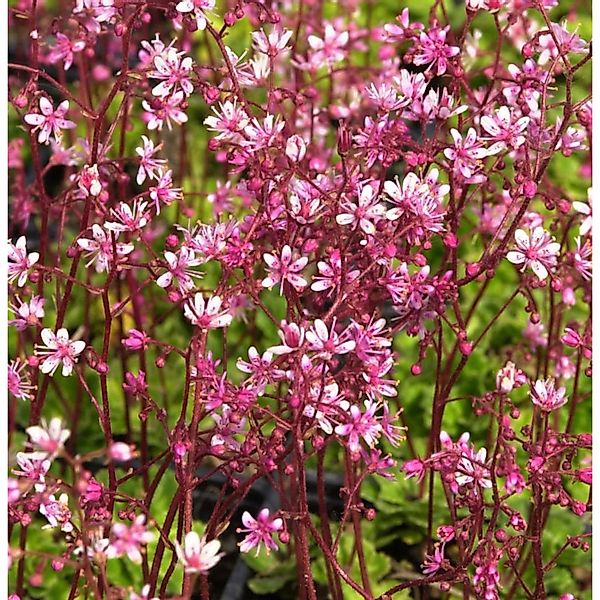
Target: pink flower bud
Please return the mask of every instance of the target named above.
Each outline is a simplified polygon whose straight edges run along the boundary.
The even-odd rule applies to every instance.
[[[450,248],[454,249],[458,247],[458,240],[457,236],[453,233],[449,231],[444,238],[444,244],[449,248]]]
[[[528,468],[530,472],[534,473],[538,471],[543,467],[545,463],[545,459],[541,456],[537,456],[532,458],[531,458],[528,464]]]
[[[281,531],[283,532],[279,533],[279,538],[282,543],[287,544],[290,540],[290,536],[288,532],[286,531]]]
[[[567,327],[565,330],[565,334],[561,337],[561,341],[566,345],[570,347],[575,348],[579,347],[582,343],[582,338],[578,332],[571,328]]]
[[[219,89],[213,86],[206,86],[202,91],[205,100],[207,104],[211,104],[218,100],[220,93]]]
[[[285,153],[287,157],[293,162],[297,163],[302,161],[306,154],[306,144],[302,137],[298,135],[293,135],[287,140]]]
[[[537,191],[537,185],[535,181],[527,180],[523,185],[523,195],[527,198],[532,198],[536,195]]]
[[[589,467],[577,471],[577,477],[580,481],[589,485],[591,485],[593,477],[592,476],[592,469],[593,468]]]
[[[562,291],[562,302],[569,306],[574,306],[576,302],[574,291],[571,287],[565,287]]]
[[[147,348],[148,344],[151,340],[145,333],[136,329],[130,329],[128,332],[128,338],[122,339],[122,343],[128,350],[138,350]]]
[[[476,276],[479,272],[480,271],[480,267],[479,263],[470,263],[466,265],[466,274],[470,277]]]
[[[133,453],[132,451],[134,447],[128,445],[123,442],[113,442],[109,448],[109,456],[114,460],[123,462],[131,460],[133,457]]]
[[[464,340],[459,342],[459,349],[462,354],[466,356],[470,355],[473,349],[473,343],[466,340]]]
[[[52,559],[51,565],[52,569],[56,572],[61,572],[64,567],[64,563],[62,560],[58,559],[54,559],[53,561]]]

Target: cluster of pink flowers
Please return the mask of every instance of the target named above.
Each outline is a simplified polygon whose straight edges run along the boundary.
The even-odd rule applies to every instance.
[[[9,518],[12,599],[27,597],[48,564],[55,578],[69,572],[66,594],[137,599],[209,597],[209,578],[227,552],[277,554],[293,538],[298,598],[317,599],[315,555],[323,557],[332,598],[341,599],[346,588],[370,600],[425,585],[492,600],[503,595],[545,598],[547,575],[570,544],[587,550],[587,531],[573,531],[551,560],[545,548],[544,530],[550,509],[566,509],[583,521],[591,508],[591,434],[586,430],[591,364],[592,195],[589,180],[593,104],[586,89],[591,47],[570,19],[557,23],[554,0],[468,0],[449,17],[443,2],[435,2],[417,19],[407,10],[376,23],[384,11],[349,0],[322,7],[315,2],[78,0],[43,4],[20,0],[9,10],[17,48],[9,76],[10,119],[17,136],[9,145],[11,219],[7,253],[11,342],[8,369],[10,451]],[[365,480],[397,484],[403,473],[428,511],[427,533],[446,520],[426,543],[421,573],[409,580],[392,572],[384,582],[369,579],[369,557],[359,538],[354,542],[355,570],[340,560],[340,539],[349,531],[361,538],[360,519],[378,516],[360,498]],[[199,533],[194,507],[195,493],[217,472],[225,481]],[[326,469],[342,474],[344,511],[332,524],[323,490]],[[261,479],[274,489],[280,502],[253,514],[243,508],[251,487]],[[109,580],[108,560],[140,571],[134,589]],[[309,510],[306,474],[317,466],[318,516]],[[464,434],[448,415],[454,402],[462,405],[474,427]],[[55,554],[28,543],[43,528],[54,529]],[[419,397],[406,391],[419,381]]]

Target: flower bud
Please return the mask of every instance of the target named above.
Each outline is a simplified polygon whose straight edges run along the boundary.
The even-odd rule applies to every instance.
[[[286,146],[285,153],[288,158],[293,162],[297,163],[301,162],[304,158],[306,154],[306,144],[303,138],[298,135],[292,135],[287,141]]]
[[[132,451],[134,447],[130,446],[123,442],[114,442],[110,445],[108,455],[109,453],[110,458],[116,461],[124,462],[132,460],[134,455]]]

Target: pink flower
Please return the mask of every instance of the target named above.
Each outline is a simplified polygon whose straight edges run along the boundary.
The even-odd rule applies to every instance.
[[[349,31],[338,32],[330,23],[326,23],[324,30],[324,36],[321,38],[315,35],[309,35],[307,39],[309,45],[312,52],[310,63],[314,68],[319,68],[323,66],[331,66],[337,62],[343,60],[346,55],[345,47],[347,46],[349,39]]]
[[[16,456],[17,464],[21,470],[13,470],[13,474],[24,477],[30,480],[36,482],[36,489],[41,492],[45,487],[45,475],[51,467],[51,461],[47,458],[45,454],[36,452],[29,453],[19,452]]]
[[[375,225],[385,212],[385,207],[376,201],[378,200],[375,185],[371,183],[365,183],[359,187],[358,198],[358,203],[347,201],[343,202],[341,206],[343,212],[336,216],[336,222],[341,225],[351,225],[353,229],[359,226],[362,231],[368,235],[374,235],[376,230]]]
[[[283,529],[283,519],[270,517],[270,512],[268,508],[264,508],[259,513],[256,519],[251,516],[249,512],[245,511],[242,516],[242,522],[246,528],[238,528],[236,532],[246,532],[248,533],[242,542],[239,543],[240,551],[246,553],[256,547],[256,555],[258,555],[263,544],[268,555],[271,550],[277,550],[278,546],[273,538],[274,533]]]
[[[113,524],[111,531],[113,538],[106,551],[107,558],[117,558],[126,555],[135,563],[142,563],[142,557],[141,551],[142,547],[153,541],[155,537],[153,533],[148,531],[145,524],[146,516],[142,514],[137,516],[130,526],[120,523]]]
[[[60,328],[55,334],[50,328],[46,328],[41,331],[41,337],[44,344],[37,344],[35,348],[36,355],[44,357],[40,367],[42,373],[53,375],[62,362],[62,376],[68,376],[72,373],[73,367],[77,362],[79,356],[86,346],[85,341],[70,341],[68,331],[64,328]]]
[[[306,144],[303,139],[303,138],[298,135],[293,135],[287,140],[286,145],[285,154],[292,162],[297,163],[301,162],[304,158],[306,154]]]
[[[134,350],[147,349],[148,343],[152,341],[150,337],[148,337],[145,332],[135,329],[128,330],[127,338],[121,340],[123,345],[129,350]]]
[[[330,254],[329,262],[323,261],[318,261],[317,268],[319,275],[315,276],[311,285],[311,290],[319,292],[329,290],[332,292],[337,288],[345,283],[350,283],[358,277],[360,272],[356,269],[348,270],[343,277],[341,254],[339,249],[334,249]]]
[[[117,262],[131,253],[134,249],[134,245],[130,243],[125,243],[113,242],[118,236],[118,232],[109,231],[95,223],[92,227],[92,237],[88,238],[82,237],[77,240],[78,245],[85,251],[88,258],[91,258],[86,265],[86,268],[95,263],[96,272],[109,272],[114,265],[114,248],[116,248]]]
[[[54,495],[50,495],[47,500],[42,501],[39,509],[40,513],[45,516],[49,523],[41,529],[52,528],[60,526],[61,531],[68,533],[73,531],[73,525],[70,521],[71,517],[71,512],[68,507],[68,495],[63,493],[57,501]]]
[[[526,486],[526,482],[519,470],[515,464],[515,468],[506,475],[505,487],[506,491],[510,494],[516,494],[520,493],[524,490]]]
[[[60,418],[56,417],[51,419],[49,425],[42,417],[40,426],[29,426],[26,431],[30,439],[30,445],[35,449],[46,454],[50,457],[55,456],[63,447],[65,442],[70,436],[70,430],[62,428],[62,422]]]
[[[64,67],[65,71],[69,69],[73,63],[74,53],[80,52],[85,48],[86,44],[84,40],[77,40],[73,41],[63,33],[57,32],[56,34],[56,44],[51,49],[47,56],[47,61],[52,64],[56,63],[60,60],[64,60]]]
[[[347,445],[352,454],[357,454],[360,449],[360,438],[362,438],[369,447],[373,448],[382,431],[382,427],[375,416],[375,413],[378,407],[377,403],[366,400],[364,404],[366,408],[364,414],[357,405],[352,405],[347,416],[349,420],[347,423],[336,426],[335,433],[343,437],[347,436],[348,440]]]
[[[355,340],[349,339],[351,333],[347,328],[340,336],[335,332],[336,320],[334,317],[330,330],[322,319],[316,319],[313,326],[310,330],[306,332],[306,339],[309,343],[309,348],[318,352],[317,356],[321,357],[326,360],[331,359],[334,354],[346,354],[355,349],[356,345]]]
[[[110,458],[116,461],[124,462],[132,460],[134,456],[134,451],[133,453],[134,446],[129,445],[123,442],[113,442],[110,446],[108,450],[108,454]]]
[[[86,29],[93,33],[100,33],[101,29],[101,24],[110,21],[116,13],[116,9],[113,5],[115,0],[76,0],[76,4],[73,10],[73,14],[83,19],[83,23]]]
[[[71,129],[76,127],[75,123],[64,118],[66,113],[69,108],[69,102],[65,100],[59,104],[55,111],[51,102],[45,96],[41,96],[39,100],[40,113],[29,113],[24,116],[25,122],[34,127],[33,132],[39,130],[38,139],[38,143],[49,144],[51,135],[55,141],[60,143],[62,136],[62,129]]]
[[[194,87],[191,81],[191,75],[193,72],[193,61],[191,57],[182,58],[184,52],[178,52],[174,47],[168,47],[161,54],[157,54],[154,58],[154,67],[156,68],[147,75],[152,78],[163,80],[151,90],[154,97],[164,98],[177,92],[181,91],[185,96],[189,96],[193,93]]]
[[[288,324],[285,320],[281,322],[278,334],[284,344],[268,348],[274,354],[281,355],[296,351],[303,345],[304,341],[305,331],[303,327],[293,323]]]
[[[18,287],[23,287],[27,279],[29,272],[39,259],[39,252],[27,253],[26,246],[27,242],[25,236],[20,236],[15,245],[10,240],[8,243],[8,258],[10,262],[8,264],[8,281],[12,283],[16,278]]]
[[[258,390],[264,391],[265,385],[270,382],[283,379],[286,373],[272,365],[273,357],[273,353],[268,350],[264,352],[261,357],[255,347],[251,346],[248,351],[249,361],[245,361],[239,356],[235,364],[239,370],[252,376],[252,381],[256,386]]]
[[[182,199],[183,197],[181,188],[177,188],[173,187],[172,171],[170,170],[161,173],[156,185],[149,188],[150,199],[154,201],[157,216],[159,213],[160,215],[161,204],[168,206],[174,202]]]
[[[273,58],[285,50],[288,43],[293,35],[293,31],[284,29],[280,26],[275,26],[271,32],[267,35],[262,28],[260,31],[252,33],[253,46],[257,52],[259,52]]]
[[[426,554],[424,562],[421,566],[424,575],[433,575],[443,567],[447,561],[444,558],[444,544],[440,547],[437,543],[435,546],[433,555]]]
[[[587,43],[575,33],[571,33],[566,29],[567,21],[566,18],[561,24],[555,23],[551,23],[552,34],[549,32],[539,36],[538,46],[543,49],[538,60],[538,65],[545,65],[551,58],[555,58],[561,54],[581,54],[586,52],[587,47]],[[558,42],[558,47],[556,41]]]
[[[100,180],[99,173],[97,165],[85,165],[82,169],[77,178],[78,187],[83,193],[85,197],[91,196],[96,197],[102,193],[102,184]]]
[[[133,233],[146,226],[149,219],[149,213],[146,209],[148,205],[147,201],[134,200],[132,207],[121,201],[116,208],[111,208],[110,212],[111,218],[116,219],[113,221],[105,221],[104,226],[105,229],[116,233],[127,232]]]
[[[146,112],[144,116],[148,129],[162,131],[163,124],[166,122],[169,132],[172,128],[171,120],[178,125],[188,122],[188,118],[181,106],[184,100],[184,96],[183,92],[179,91],[166,98],[154,98],[150,101],[146,100],[142,100],[142,106]]]
[[[27,363],[22,362],[18,359],[9,362],[7,373],[7,380],[8,392],[18,399],[25,400],[30,400],[32,397],[32,392],[34,387],[31,383],[27,372],[23,372],[27,367]]]
[[[22,331],[31,326],[36,326],[40,325],[40,319],[44,317],[44,309],[45,299],[34,295],[28,303],[23,303],[18,297],[19,306],[13,306],[9,308],[16,313],[17,317],[18,318],[8,321],[9,326],[14,326],[17,330]]]
[[[580,237],[575,238],[576,246],[576,250],[573,255],[573,262],[575,267],[585,281],[590,281],[592,277],[592,262],[590,259],[592,255],[592,246],[589,237],[582,245]]]
[[[419,43],[413,61],[416,66],[429,65],[427,71],[437,65],[436,73],[438,77],[447,71],[448,59],[460,53],[459,47],[451,46],[446,43],[446,35],[449,30],[449,26],[445,28],[433,27],[427,32],[421,32],[419,39]]]
[[[560,250],[560,244],[553,241],[553,238],[541,227],[535,227],[528,235],[523,229],[517,229],[515,233],[515,238],[518,249],[507,253],[507,259],[512,263],[521,266],[521,272],[525,270],[527,267],[531,268],[540,281],[547,278],[550,270],[556,266],[557,256]]]
[[[495,142],[489,149],[490,154],[506,149],[511,149],[515,150],[525,143],[526,139],[525,135],[530,120],[527,116],[516,118],[509,107],[505,106],[501,106],[492,116],[486,115],[482,116],[480,122],[482,128],[490,135],[486,139]]]
[[[221,310],[222,304],[222,299],[218,296],[211,296],[206,303],[202,293],[196,293],[193,299],[189,299],[184,306],[184,314],[193,324],[201,328],[208,329],[227,327],[232,322],[233,316],[226,310]]]
[[[558,409],[566,403],[568,399],[565,396],[566,391],[564,387],[555,388],[555,382],[554,378],[550,377],[545,380],[537,380],[530,392],[530,396],[532,401],[535,405],[539,406],[542,411],[547,412]]]
[[[468,183],[478,183],[485,181],[486,177],[481,171],[482,164],[481,160],[500,150],[496,148],[487,149],[483,147],[482,141],[477,139],[477,131],[470,127],[464,139],[460,133],[455,128],[450,131],[454,141],[454,146],[444,150],[444,154],[453,164],[454,173],[458,176],[462,178]]]
[[[402,469],[406,474],[406,479],[416,477],[417,481],[421,481],[426,473],[426,465],[422,460],[418,459],[414,459],[404,463]]]
[[[490,472],[485,466],[487,451],[485,448],[481,448],[476,454],[470,449],[461,457],[458,467],[459,469],[455,475],[455,479],[459,486],[463,486],[472,483],[485,488],[491,488],[492,484],[490,479]]]
[[[303,411],[303,415],[309,419],[316,421],[321,429],[328,435],[333,434],[333,426],[331,421],[337,421],[340,411],[347,411],[350,406],[349,402],[343,399],[343,395],[340,392],[339,385],[334,381],[323,386],[316,384],[310,387],[310,398],[307,402]]]
[[[171,285],[173,279],[176,279],[179,289],[183,294],[194,288],[194,283],[193,278],[201,278],[204,274],[193,269],[206,261],[196,257],[194,252],[185,246],[182,246],[178,254],[167,251],[163,254],[168,265],[168,271],[159,277],[156,282],[159,287],[166,288]]]
[[[184,566],[185,573],[205,573],[215,566],[220,560],[223,554],[219,552],[221,544],[218,540],[214,539],[207,543],[204,537],[201,539],[197,533],[191,531],[185,536],[183,549],[176,541],[175,545],[177,556]]]
[[[516,387],[518,387],[527,381],[524,373],[519,369],[516,366],[513,362],[508,361],[504,367],[497,372],[496,383],[497,390],[505,394],[509,393]]]
[[[21,491],[18,479],[16,479],[9,477],[7,480],[7,487],[8,489],[7,498],[9,505],[17,502],[21,497]]]
[[[243,147],[251,151],[255,151],[275,145],[276,140],[278,135],[283,131],[285,124],[278,116],[267,114],[262,121],[262,122],[255,118],[244,128],[245,138],[240,142]]]
[[[153,142],[146,136],[142,135],[142,139],[143,145],[136,148],[136,152],[140,157],[140,162],[136,178],[136,183],[139,185],[143,184],[146,178],[157,180],[167,161],[164,159],[153,158],[153,155],[161,149],[162,143],[155,147]]]
[[[303,291],[309,283],[299,274],[308,263],[308,257],[301,257],[292,261],[292,250],[289,245],[285,245],[283,248],[279,257],[269,253],[263,254],[263,258],[268,267],[269,275],[262,280],[262,286],[271,289],[275,284],[280,284],[280,294],[283,294],[283,285],[286,281],[298,292]]]
[[[212,110],[215,114],[205,118],[204,123],[209,131],[219,132],[215,139],[220,140],[233,141],[241,139],[240,132],[242,132],[247,125],[249,121],[248,117],[244,108],[237,105],[235,98],[233,101],[227,101],[224,103],[219,103],[220,112],[213,106]]]
[[[206,28],[207,20],[204,12],[211,11],[215,6],[215,0],[180,0],[176,6],[177,11],[185,15],[189,14],[195,19],[198,30],[202,31]]]

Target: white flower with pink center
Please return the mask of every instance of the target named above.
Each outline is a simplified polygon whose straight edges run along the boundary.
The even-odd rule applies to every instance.
[[[220,560],[223,554],[219,552],[221,544],[218,540],[214,539],[209,542],[199,536],[196,532],[191,531],[185,535],[183,548],[178,542],[175,542],[176,554],[183,565],[186,573],[206,573],[216,565]]]
[[[16,278],[18,287],[23,287],[33,266],[39,261],[39,252],[34,252],[28,253],[26,248],[27,242],[25,236],[20,236],[14,245],[10,240],[8,243],[8,280],[11,284]]]
[[[262,287],[270,289],[276,284],[280,284],[280,294],[283,294],[283,285],[286,281],[298,292],[303,291],[309,283],[300,275],[301,271],[305,268],[308,262],[308,257],[303,257],[293,260],[292,250],[289,245],[285,245],[283,248],[279,257],[269,253],[264,253],[263,258],[268,267],[269,275],[262,280]]]
[[[50,495],[47,500],[44,500],[40,505],[39,509],[40,513],[46,517],[49,523],[41,528],[43,529],[53,528],[59,526],[62,532],[68,533],[72,531],[74,527],[70,520],[72,515],[68,505],[68,495],[63,493],[57,500],[54,495]]]
[[[379,406],[377,403],[366,400],[364,403],[366,408],[365,412],[361,412],[361,409],[357,405],[352,405],[347,416],[347,422],[343,424],[336,426],[335,433],[340,436],[347,437],[347,445],[352,454],[357,456],[360,450],[360,440],[363,439],[370,448],[374,447],[382,431],[382,427],[375,414]]]
[[[535,227],[528,235],[523,229],[517,229],[515,233],[515,238],[517,250],[511,251],[507,253],[507,259],[512,263],[521,267],[521,272],[529,267],[535,274],[539,280],[543,280],[547,278],[550,270],[556,266],[557,260],[557,256],[560,250],[560,244],[553,241],[553,238],[541,227]]]
[[[64,328],[60,328],[55,334],[50,328],[46,328],[41,331],[41,337],[44,344],[37,344],[35,348],[36,355],[44,358],[39,367],[42,373],[53,375],[61,363],[62,365],[62,376],[69,376],[72,372],[74,366],[77,362],[79,356],[87,344],[83,341],[70,341],[68,331]]]
[[[17,318],[13,319],[8,322],[9,326],[14,326],[17,330],[22,331],[26,329],[27,327],[40,325],[40,319],[43,318],[45,313],[44,308],[45,300],[38,296],[33,296],[28,303],[23,302],[17,297],[18,306],[13,305],[9,306],[10,310],[15,313]]]
[[[335,331],[336,323],[335,317],[329,329],[322,319],[316,319],[312,328],[306,332],[306,339],[309,343],[310,350],[317,351],[317,355],[327,360],[331,359],[336,354],[347,354],[356,348],[356,340],[350,339],[351,333],[347,328],[341,335]]]
[[[191,76],[193,72],[193,61],[190,56],[182,58],[184,52],[178,52],[174,47],[168,47],[163,53],[155,56],[154,61],[154,65],[155,69],[149,73],[149,77],[163,81],[152,89],[153,96],[164,98],[179,91],[183,92],[186,97],[193,93],[194,87],[191,80]]]
[[[491,488],[492,484],[490,478],[490,473],[485,465],[487,456],[487,449],[481,448],[476,454],[469,448],[463,455],[460,460],[458,466],[458,470],[454,477],[459,486],[464,486],[470,483],[486,488]]]
[[[283,519],[270,517],[270,512],[268,508],[264,508],[259,513],[256,519],[251,516],[249,512],[245,511],[242,516],[242,522],[245,527],[236,529],[239,532],[246,532],[247,534],[243,541],[239,543],[240,551],[246,553],[255,548],[256,548],[256,555],[258,555],[263,544],[268,555],[272,549],[277,551],[278,547],[272,535],[282,530],[284,525]]]
[[[203,259],[196,257],[194,251],[183,245],[178,254],[168,251],[164,253],[168,268],[167,272],[160,276],[157,280],[157,285],[162,288],[166,288],[170,286],[174,279],[176,280],[180,291],[185,293],[194,288],[194,283],[193,278],[201,278],[204,274],[194,269],[205,262]]]
[[[31,426],[25,430],[30,439],[29,444],[36,450],[47,454],[51,457],[55,456],[63,447],[65,442],[70,436],[70,430],[63,428],[61,419],[57,417],[51,419],[49,424],[42,418],[39,425]]]
[[[236,141],[241,139],[240,133],[248,125],[249,121],[247,114],[244,108],[237,105],[235,98],[233,101],[227,101],[224,103],[219,103],[219,111],[215,107],[211,107],[214,114],[205,118],[204,123],[207,127],[208,131],[213,131],[218,133],[215,139],[219,140]]]
[[[218,296],[211,296],[207,302],[201,293],[196,293],[193,298],[188,300],[184,306],[184,314],[192,323],[192,324],[204,329],[210,329],[226,327],[231,323],[233,316],[228,310],[222,310],[223,300]]]
[[[153,158],[154,154],[162,148],[162,143],[155,147],[154,143],[146,136],[142,134],[142,146],[136,147],[136,152],[140,157],[140,162],[135,182],[139,185],[143,184],[147,176],[151,180],[158,179],[167,161],[164,159]]]
[[[556,388],[554,378],[550,377],[544,380],[537,380],[530,392],[530,396],[533,404],[539,406],[542,411],[547,412],[560,408],[568,401],[565,388],[563,387]]]
[[[69,102],[65,99],[55,110],[49,99],[42,95],[39,100],[40,113],[29,113],[24,116],[25,123],[33,126],[33,132],[39,131],[38,136],[38,143],[49,144],[52,136],[57,143],[60,143],[62,136],[62,129],[71,129],[77,127],[74,122],[64,118],[69,108]]]
[[[109,231],[97,224],[92,225],[92,238],[81,238],[77,240],[78,245],[85,251],[90,259],[86,266],[88,267],[95,263],[95,268],[98,273],[103,272],[108,272],[113,265],[114,259],[114,254],[113,250],[116,248],[117,261],[129,255],[134,249],[134,245],[130,243],[125,243],[113,242],[113,235],[115,240],[118,236],[118,232]]]
[[[176,6],[176,10],[183,15],[191,15],[195,20],[199,31],[206,29],[207,21],[205,13],[214,9],[215,5],[215,0],[181,0]]]
[[[358,226],[366,235],[373,235],[376,231],[376,224],[386,212],[384,206],[378,202],[377,192],[374,184],[366,183],[359,188],[357,203],[347,201],[341,204],[343,212],[336,216],[336,222],[341,225],[351,225],[353,229]]]

